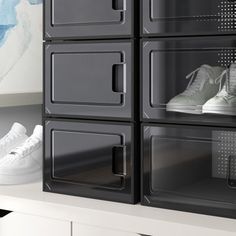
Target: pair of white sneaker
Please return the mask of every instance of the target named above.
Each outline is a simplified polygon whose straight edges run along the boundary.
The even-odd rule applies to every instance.
[[[207,113],[227,115],[236,115],[236,64],[232,64],[229,68],[225,69],[224,67],[214,67],[207,65],[203,65],[188,75],[186,78],[191,80],[190,81],[185,91],[171,99],[168,103],[166,107],[166,111],[183,112],[181,113],[200,114]]]
[[[20,184],[32,182],[39,180],[42,176],[42,148],[43,130],[41,125],[36,125],[32,135],[29,138],[26,134],[26,128],[22,125],[18,123],[14,123],[11,129],[0,141],[0,184]]]

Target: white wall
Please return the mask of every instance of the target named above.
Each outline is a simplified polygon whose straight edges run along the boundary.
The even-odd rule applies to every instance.
[[[24,125],[27,128],[29,136],[32,133],[33,129],[36,124],[41,124],[42,122],[42,108],[41,104],[36,106],[24,106],[5,108],[0,108],[0,137],[4,136],[7,133],[14,122],[19,122]]]

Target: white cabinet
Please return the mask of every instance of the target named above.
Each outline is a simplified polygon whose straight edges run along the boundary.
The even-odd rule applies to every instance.
[[[3,236],[71,236],[71,222],[52,219],[50,218],[41,217],[17,213],[14,212],[9,214],[4,217],[0,218],[0,235]]]
[[[116,230],[111,229],[107,228],[101,228],[101,227],[85,225],[81,224],[77,224],[76,227],[73,227],[73,236],[140,236],[139,234],[128,232]]]
[[[197,226],[199,227],[189,225],[175,224],[163,230],[162,231],[160,234],[155,234],[158,236],[181,236],[236,236],[236,232],[222,230],[210,228],[203,227]]]

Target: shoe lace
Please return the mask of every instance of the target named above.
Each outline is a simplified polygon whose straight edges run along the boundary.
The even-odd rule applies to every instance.
[[[0,149],[5,148],[5,147],[16,139],[18,135],[17,134],[13,132],[10,132],[7,134],[1,139],[0,144]]]
[[[182,94],[190,96],[194,94],[195,92],[200,91],[201,91],[206,81],[208,80],[210,84],[214,84],[216,83],[216,79],[211,77],[209,71],[211,68],[210,66],[206,65],[204,65],[191,72],[191,73],[186,76],[186,79],[190,79],[187,88]]]
[[[225,69],[227,70],[224,70],[220,76],[216,79],[216,83],[219,83],[220,84],[219,88],[219,92],[218,92],[217,96],[219,96],[225,99],[226,100],[227,100],[233,96],[233,95],[230,94],[229,89],[229,69]]]
[[[40,146],[41,141],[35,137],[31,137],[29,138],[20,146],[12,150],[10,154],[15,156],[16,155],[20,157],[23,157],[29,154],[35,150]]]
[[[219,89],[219,93],[221,91],[225,84],[226,84],[228,83],[223,83],[224,81],[228,81],[227,80],[229,69],[225,69],[221,74],[219,77],[217,77],[215,81],[216,81],[216,84],[220,84]],[[227,85],[226,87],[228,87]]]

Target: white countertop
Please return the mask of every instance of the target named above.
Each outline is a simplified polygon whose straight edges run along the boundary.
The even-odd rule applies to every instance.
[[[207,229],[228,232],[233,235],[236,235],[236,220],[224,218],[202,215],[169,210],[147,207],[139,205],[131,205],[91,199],[50,193],[42,192],[42,183],[13,186],[0,186],[0,209],[2,209],[47,217],[95,225],[107,227],[108,225],[113,228],[153,235],[156,230],[170,227],[178,229],[180,226],[191,227],[195,227],[199,229]]]

